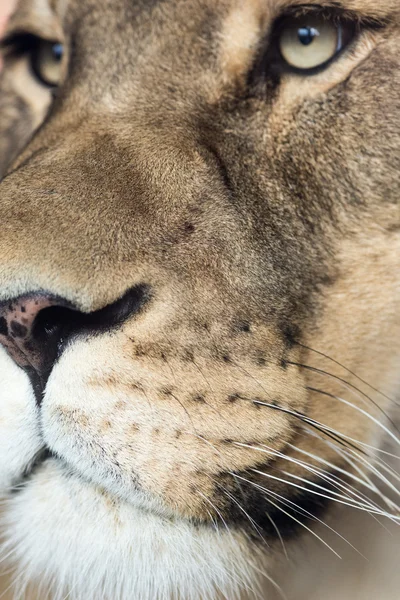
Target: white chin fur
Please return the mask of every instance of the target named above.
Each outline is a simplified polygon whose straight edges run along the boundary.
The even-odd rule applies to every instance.
[[[24,472],[36,457],[42,446],[39,428],[38,410],[28,378],[22,370],[9,358],[4,349],[0,347],[0,495],[4,494],[9,488],[19,481]]]
[[[254,587],[255,577],[245,539],[241,534],[221,529],[217,532],[205,527],[197,527],[185,521],[167,519],[112,498],[108,494],[73,475],[54,459],[48,459],[34,474],[25,487],[13,496],[6,510],[3,522],[6,541],[3,550],[6,554],[12,551],[21,574],[17,596],[21,598],[26,584],[34,579],[51,588],[51,599],[60,600],[68,595],[70,600],[172,600],[210,600],[218,597],[218,591],[231,600],[237,597],[239,588]]]

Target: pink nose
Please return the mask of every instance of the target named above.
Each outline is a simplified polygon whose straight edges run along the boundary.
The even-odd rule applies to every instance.
[[[125,320],[136,315],[151,299],[150,287],[146,285],[139,285],[128,290],[123,297],[111,304],[91,313],[80,312],[66,300],[46,293],[34,293],[6,302],[0,303],[0,344],[4,346],[13,360],[28,373],[38,400],[40,401],[48,378],[55,363],[71,338],[80,334],[88,335],[110,330],[123,324]]]
[[[39,331],[35,331],[38,316],[41,311],[52,306],[62,306],[63,303],[48,296],[44,295],[34,295],[30,296],[22,297],[16,300],[0,306],[0,342],[7,350],[9,354],[20,367],[29,369],[31,368],[38,372],[42,371],[44,359],[44,353],[40,338]]]

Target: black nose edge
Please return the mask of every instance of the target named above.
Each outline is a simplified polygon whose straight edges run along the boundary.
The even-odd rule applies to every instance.
[[[150,286],[142,284],[131,288],[117,301],[99,310],[89,313],[83,313],[67,300],[41,291],[35,292],[4,302],[0,303],[0,344],[4,346],[13,360],[27,373],[31,381],[37,401],[41,403],[47,381],[55,363],[59,358],[70,340],[80,334],[97,334],[111,330],[123,324],[128,318],[138,314],[150,299]]]

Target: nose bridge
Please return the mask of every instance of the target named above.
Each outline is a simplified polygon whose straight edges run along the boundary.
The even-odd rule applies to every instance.
[[[180,220],[184,221],[188,202],[195,202],[207,168],[192,136],[185,130],[172,138],[163,130],[138,116],[131,122],[126,114],[120,119],[111,113],[92,113],[80,128],[73,128],[63,136],[62,115],[56,116],[54,125],[40,132],[28,151],[29,155],[0,184],[0,209],[2,225],[0,240],[0,300],[22,296],[34,290],[43,290],[66,299],[85,312],[95,311],[121,297],[128,288],[149,283],[149,264],[157,273],[162,258],[161,241],[169,228],[178,227]]]
[[[121,171],[117,175],[120,158],[113,152],[112,139],[95,135],[88,127],[84,133],[71,132],[63,141],[46,146],[46,139],[41,140],[41,148],[30,150],[30,158],[13,170],[0,184],[1,235],[0,240],[0,301],[24,296],[34,290],[45,290],[55,296],[63,297],[83,311],[90,312],[113,302],[124,294],[127,288],[141,283],[141,269],[132,269],[133,252],[128,256],[126,233],[128,218],[126,207],[128,199],[121,184]],[[132,237],[130,251],[136,245]]]

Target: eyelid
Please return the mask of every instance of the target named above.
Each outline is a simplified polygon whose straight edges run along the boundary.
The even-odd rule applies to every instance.
[[[353,11],[345,11],[335,7],[328,8],[306,5],[289,8],[277,16],[263,40],[260,44],[260,48],[248,78],[248,83],[251,88],[256,89],[264,82],[269,81],[274,85],[278,84],[281,76],[285,74],[299,75],[304,77],[319,74],[337,60],[346,52],[354,48],[364,31],[373,30],[381,30],[388,25],[383,21],[361,15]],[[328,62],[316,68],[309,71],[296,70],[286,63],[282,57],[278,48],[279,38],[281,32],[287,19],[299,18],[308,16],[324,18],[332,23],[349,24],[354,26],[354,33],[351,40]]]
[[[26,32],[16,32],[8,35],[1,41],[0,48],[5,56],[10,56],[15,57],[22,56],[32,51],[40,41],[41,38],[33,34]]]

